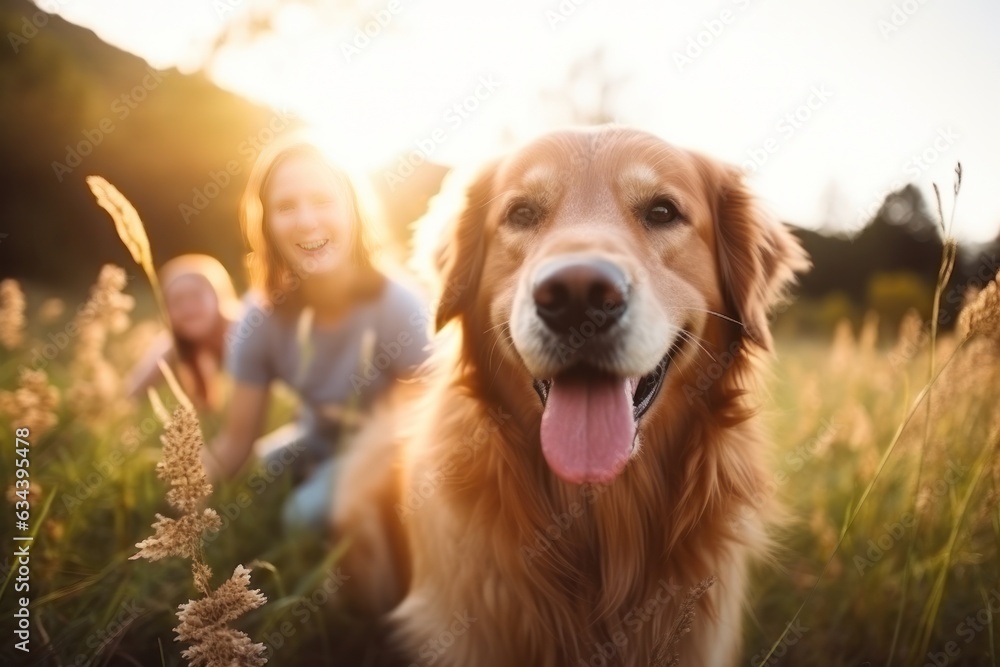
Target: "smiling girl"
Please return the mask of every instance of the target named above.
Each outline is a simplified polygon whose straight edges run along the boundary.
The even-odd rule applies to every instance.
[[[157,363],[162,359],[173,366],[183,388],[199,410],[213,412],[221,408],[220,375],[223,363],[224,337],[228,328],[240,317],[240,306],[229,274],[220,262],[211,256],[199,254],[189,254],[176,257],[165,263],[158,271],[171,331],[164,331],[156,338],[147,353],[131,372],[128,384],[130,397],[144,396],[146,389],[163,380]]]
[[[352,409],[364,410],[396,380],[410,376],[427,355],[426,308],[414,293],[376,268],[369,228],[354,187],[345,172],[329,162],[317,147],[298,138],[265,150],[253,168],[240,208],[241,229],[250,249],[248,265],[252,289],[244,318],[229,331],[227,366],[235,382],[226,420],[205,461],[212,477],[231,477],[244,465],[263,429],[273,381],[281,380],[299,396],[299,418],[295,422],[259,442],[269,474],[289,473],[296,487],[282,512],[286,525],[323,529],[338,461],[334,455]],[[364,350],[392,350],[375,369]]]

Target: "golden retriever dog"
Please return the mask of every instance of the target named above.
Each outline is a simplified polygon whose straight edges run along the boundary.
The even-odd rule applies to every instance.
[[[388,622],[408,664],[456,667],[544,667],[657,664],[677,652],[680,664],[714,667],[734,664],[741,648],[741,621],[751,560],[768,553],[768,527],[779,515],[768,485],[765,439],[755,418],[754,380],[770,346],[769,311],[808,261],[791,233],[759,210],[739,171],[635,129],[605,128],[551,133],[485,168],[468,189],[440,256],[442,289],[435,320],[439,330],[454,322],[456,344],[432,358],[425,384],[408,387],[346,461],[334,508],[338,529],[352,536],[344,570],[372,606],[389,610]]]

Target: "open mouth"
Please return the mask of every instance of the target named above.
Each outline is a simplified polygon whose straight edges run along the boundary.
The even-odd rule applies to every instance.
[[[325,247],[329,243],[329,239],[321,239],[319,240],[296,244],[299,248],[308,252],[312,252],[317,251]]]
[[[563,480],[572,483],[604,483],[612,481],[624,468],[634,448],[639,421],[649,409],[662,387],[672,361],[683,344],[679,339],[650,373],[638,378],[621,378],[580,363],[550,379],[536,379],[533,385],[543,404],[541,435],[543,453],[552,471]]]
[[[672,361],[681,347],[681,341],[678,341],[667,353],[652,372],[638,379],[629,379],[628,382],[633,385],[632,400],[634,421],[638,422],[648,409],[659,393]],[[534,388],[541,400],[544,407],[547,403],[549,392],[552,386],[552,379],[534,379],[533,384]],[[588,374],[601,374],[584,366],[572,368],[568,373],[584,376]]]

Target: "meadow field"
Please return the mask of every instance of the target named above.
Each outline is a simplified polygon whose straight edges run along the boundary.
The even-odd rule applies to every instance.
[[[1000,359],[997,287],[993,283],[967,310],[955,329],[940,333],[911,312],[894,332],[886,332],[872,311],[860,322],[843,321],[825,336],[779,336],[761,408],[774,442],[772,480],[767,492],[783,500],[789,512],[774,561],[757,567],[745,634],[745,665],[997,665],[1000,597]],[[177,425],[164,437],[163,418],[176,422],[179,413],[159,414],[149,402],[129,403],[121,398],[123,374],[156,333],[153,299],[120,269],[106,268],[85,301],[60,300],[10,280],[3,283],[0,334],[0,531],[3,628],[20,614],[30,628],[30,654],[15,649],[11,631],[5,629],[0,657],[4,665],[182,665],[185,643],[175,642],[178,606],[223,583],[240,564],[251,570],[250,586],[268,599],[216,611],[215,622],[227,622],[264,646],[270,665],[365,664],[366,622],[338,603],[345,574],[337,567],[338,548],[311,534],[282,535],[278,509],[286,492],[278,470],[255,468],[214,490],[206,502],[218,513],[199,549],[211,572],[196,589],[189,559],[171,556],[155,561],[134,559],[136,544],[152,535],[156,514],[178,517],[177,496],[168,504],[165,480],[156,476],[166,440],[177,439]],[[292,401],[283,398],[273,405],[267,421],[274,428],[292,417]],[[14,551],[26,534],[30,540],[30,577],[25,581]],[[219,418],[206,414],[199,425],[207,441],[219,427]],[[179,404],[167,387],[158,392],[168,413]],[[17,514],[26,498],[30,509],[24,525]]]
[[[379,266],[440,304],[462,305],[464,254],[444,232],[447,208],[502,210],[516,227],[522,208],[560,220],[630,209],[654,229],[685,222],[705,245],[691,250],[661,239],[698,277],[693,291],[727,303],[710,312],[761,341],[757,306],[780,280],[784,241],[756,223],[785,221],[813,264],[769,320],[775,348],[761,358],[760,386],[748,387],[769,446],[767,483],[745,512],[776,514],[772,553],[752,568],[739,665],[805,667],[1000,667],[1000,198],[990,194],[1000,179],[1000,39],[1000,1],[858,0],[838,3],[513,1],[482,6],[460,0],[254,0],[127,2],[0,0],[0,307],[0,667],[241,667],[384,666],[385,629],[347,600],[349,542],[286,526],[291,474],[313,461],[252,460],[235,478],[209,485],[200,454],[223,430],[224,413],[194,408],[172,379],[141,399],[127,398],[130,370],[181,331],[165,330],[169,262],[195,252],[217,260],[233,291],[295,277],[298,347],[243,342],[247,378],[283,352],[297,353],[298,378],[270,390],[265,434],[296,420],[301,391],[331,378],[318,362],[346,359],[308,346],[313,325],[340,317],[341,267],[309,268],[345,255],[348,226],[354,263],[370,230],[380,242]],[[416,347],[359,330],[360,374],[373,391]],[[698,597],[717,581],[706,577],[672,600],[677,619],[651,667],[681,667]],[[732,347],[666,376],[696,397],[735,365]],[[312,415],[348,439],[362,423],[360,381],[347,405],[326,403]],[[208,378],[223,364],[219,317],[211,333],[189,347]],[[456,639],[450,626],[407,667],[438,667]],[[554,513],[545,531],[520,524],[526,561],[568,515]],[[457,279],[443,295],[422,281],[417,265],[429,272],[451,265]],[[306,178],[275,175],[315,156],[330,164]],[[603,645],[594,647],[568,667],[611,667]],[[737,493],[750,469],[734,456],[706,456],[730,466]],[[423,486],[408,491],[400,517],[424,502]],[[579,128],[579,138],[533,141],[558,128]],[[285,179],[309,207],[285,206]],[[631,138],[631,127],[665,140],[671,147]],[[494,639],[486,620],[460,630]],[[253,390],[232,404],[256,414]],[[230,313],[215,280],[216,317]],[[487,584],[483,600],[514,598]],[[651,223],[649,213],[665,207],[671,220]],[[562,214],[562,193],[583,196]],[[579,153],[563,164],[554,157],[579,144]],[[701,310],[683,294],[671,307]],[[434,489],[450,472],[442,466],[432,472]],[[203,381],[192,396],[218,397]],[[964,163],[968,178],[956,219]],[[222,407],[234,389],[222,379]],[[533,247],[526,235],[509,247]],[[726,492],[714,482],[705,498]]]

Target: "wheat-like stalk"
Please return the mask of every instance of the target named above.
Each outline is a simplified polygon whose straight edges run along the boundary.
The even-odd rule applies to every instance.
[[[955,168],[956,177],[953,186],[953,204],[950,218],[946,222],[938,184],[933,184],[938,214],[939,225],[942,236],[942,257],[933,300],[929,347],[927,395],[923,434],[917,466],[915,488],[912,507],[917,519],[908,547],[904,570],[904,582],[900,605],[890,651],[889,664],[895,654],[908,592],[909,573],[910,565],[915,549],[922,515],[920,511],[920,491],[930,434],[931,417],[933,402],[933,379],[935,378],[941,298],[953,272],[958,250],[957,242],[952,233],[955,210],[962,180],[962,169],[960,161]]]
[[[152,265],[151,249],[141,221],[136,210],[126,198],[112,185],[105,178],[98,176],[87,176],[86,182],[95,196],[99,205],[110,214],[115,224],[119,236],[124,243],[135,261],[145,268]]]
[[[86,180],[99,205],[107,211],[114,222],[117,233],[135,262],[142,267],[150,282],[164,321],[169,327],[170,321],[152,259],[150,244],[143,224],[136,210],[124,195],[103,177],[91,175]]]
[[[244,633],[228,627],[229,622],[266,603],[266,597],[262,595],[259,589],[250,589],[250,570],[238,564],[231,578],[201,599],[192,600],[180,605],[178,615],[180,622],[176,629],[179,641],[191,642],[191,646],[181,653],[192,667],[211,666],[223,667],[232,665],[259,667],[268,662],[262,654],[266,647],[262,644],[256,644]]]
[[[960,314],[959,327],[970,336],[981,336],[995,341],[1000,342],[1000,285],[1000,271],[997,276],[981,290],[975,298]]]
[[[134,306],[134,298],[121,292],[127,281],[126,273],[119,267],[110,264],[103,266],[96,283],[92,288],[90,299],[79,311],[73,325],[78,334],[74,357],[70,365],[73,382],[67,394],[67,401],[76,414],[90,423],[97,423],[100,416],[114,416],[125,410],[120,389],[121,381],[120,375],[104,356],[104,351],[109,335],[123,332],[130,324],[129,313]]]
[[[690,632],[696,616],[696,607],[698,602],[716,582],[715,576],[709,576],[701,581],[698,585],[690,589],[680,607],[677,619],[670,634],[657,648],[649,667],[676,667],[681,664],[679,648],[682,638]]]
[[[154,535],[136,544],[139,551],[130,559],[145,558],[152,561],[171,556],[180,556],[191,560],[194,585],[204,597],[179,605],[177,639],[192,644],[181,653],[192,666],[229,667],[236,664],[258,667],[266,663],[263,644],[253,642],[245,633],[228,627],[229,622],[265,603],[266,599],[258,590],[250,590],[250,570],[238,565],[231,578],[213,590],[210,582],[212,573],[204,559],[202,537],[204,532],[221,528],[222,522],[216,510],[202,507],[212,490],[201,460],[201,453],[205,445],[196,413],[179,388],[177,381],[166,365],[160,367],[180,403],[170,415],[154,391],[150,391],[154,411],[164,422],[163,457],[156,467],[157,476],[169,485],[167,500],[182,515],[176,519],[157,514],[153,525]]]

